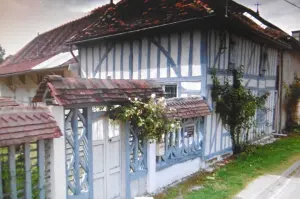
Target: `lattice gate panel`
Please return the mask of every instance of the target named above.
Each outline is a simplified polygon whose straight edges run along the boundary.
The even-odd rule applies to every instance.
[[[92,171],[92,162],[91,160],[92,156],[91,141],[92,143],[91,134],[88,125],[89,124],[88,120],[90,119],[88,116],[88,108],[82,109],[74,108],[65,111],[65,131],[66,153],[66,161],[67,183],[68,198],[72,198],[80,196],[80,198],[91,198],[92,194],[92,183],[93,183],[91,175]]]

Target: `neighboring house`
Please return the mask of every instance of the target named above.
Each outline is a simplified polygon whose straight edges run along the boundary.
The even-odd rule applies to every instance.
[[[287,121],[290,116],[288,115],[286,107],[286,91],[283,87],[283,84],[290,85],[292,84],[296,76],[300,77],[300,36],[300,31],[293,31],[292,37],[289,37],[285,40],[289,43],[294,47],[292,49],[284,52],[283,55],[282,60],[281,60],[284,67],[280,69],[279,73],[281,74],[279,77],[281,84],[280,84],[282,92],[280,94],[280,99],[281,101],[280,106],[280,110],[281,116],[279,119],[278,124],[280,127],[279,131],[281,132],[285,130],[287,126]]]
[[[10,57],[3,62],[0,66],[0,96],[3,96],[15,98],[19,102],[29,104],[35,93],[37,87],[45,75],[55,74],[63,76],[73,76],[77,74],[78,68],[76,64],[77,62],[78,50],[75,48],[72,49],[65,45],[65,41],[76,34],[81,30],[85,28],[97,18],[98,13],[95,14],[96,11],[101,13],[101,9],[105,9],[105,5],[99,9],[91,12],[89,15],[58,27],[54,29],[39,35],[32,40],[13,56]]]
[[[123,0],[116,4],[111,4],[99,18],[78,34],[73,37],[66,43],[79,49],[80,78],[117,79],[150,79],[155,80],[163,86],[168,98],[199,96],[204,97],[210,105],[214,108],[211,98],[211,92],[212,82],[210,72],[217,68],[217,75],[221,78],[229,74],[225,70],[243,66],[245,72],[244,83],[254,94],[271,93],[265,105],[269,111],[258,110],[256,115],[257,127],[252,129],[250,133],[250,139],[254,140],[277,131],[276,120],[279,116],[278,97],[278,70],[283,67],[281,61],[284,51],[293,48],[285,39],[288,35],[277,27],[262,18],[255,12],[233,1],[206,1],[182,0],[178,1],[168,0],[164,1],[158,0],[139,1],[133,0]],[[109,194],[122,196],[126,192],[126,198],[141,195],[145,192],[155,192],[161,188],[206,167],[207,163],[219,158],[223,155],[231,152],[231,141],[230,134],[222,125],[220,117],[214,113],[199,120],[190,120],[187,126],[193,126],[192,140],[185,142],[185,134],[190,128],[183,128],[180,135],[165,135],[164,139],[167,146],[164,152],[169,155],[155,159],[149,151],[149,144],[142,141],[135,132],[127,132],[126,136],[133,139],[125,140],[119,134],[113,138],[131,146],[129,152],[124,154],[130,159],[129,163],[123,162],[123,156],[104,155],[106,150],[118,150],[111,148],[93,148],[94,160],[98,164],[112,161],[119,164],[127,164],[122,171],[121,177],[130,173],[129,177],[121,178],[114,176],[109,170],[101,170],[101,178],[94,172],[94,197],[101,195],[102,191]],[[93,143],[99,142],[107,146],[110,141],[103,136],[94,138]],[[68,185],[69,199],[84,192],[72,191],[73,187]],[[198,149],[198,143],[199,137],[202,143],[201,152],[190,155],[187,151]],[[110,187],[111,181],[122,189],[112,191]],[[72,179],[67,179],[67,184],[73,183]],[[201,128],[193,128],[200,124]],[[148,163],[143,162],[147,159]]]

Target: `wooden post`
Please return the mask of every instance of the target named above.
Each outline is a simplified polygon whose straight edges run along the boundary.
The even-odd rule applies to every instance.
[[[25,154],[24,152],[25,158],[25,194],[26,194],[25,198],[32,198],[32,187],[31,170],[31,166],[30,149],[30,143],[26,143],[25,146]],[[43,168],[39,168],[42,169],[43,171]]]
[[[16,169],[15,152],[15,146],[9,146],[9,162],[10,174],[11,182],[10,180],[11,195],[11,199],[17,199],[17,193],[16,176]]]
[[[45,165],[45,149],[44,140],[39,140],[38,143],[38,158],[39,176],[39,182],[38,186],[39,190],[39,199],[45,199],[45,169],[44,171]]]

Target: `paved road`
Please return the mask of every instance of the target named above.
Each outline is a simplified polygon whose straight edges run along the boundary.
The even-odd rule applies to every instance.
[[[293,176],[286,180],[286,181],[284,184],[272,198],[273,199],[299,199],[300,197],[300,169],[297,169]]]

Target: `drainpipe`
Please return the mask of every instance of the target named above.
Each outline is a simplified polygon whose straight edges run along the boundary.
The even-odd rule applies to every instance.
[[[70,52],[73,58],[75,59],[76,63],[78,63],[79,67],[78,68],[77,74],[78,72],[79,77],[81,77],[81,69],[79,61],[75,55],[74,56],[73,50],[73,46],[71,43],[70,48]]]

